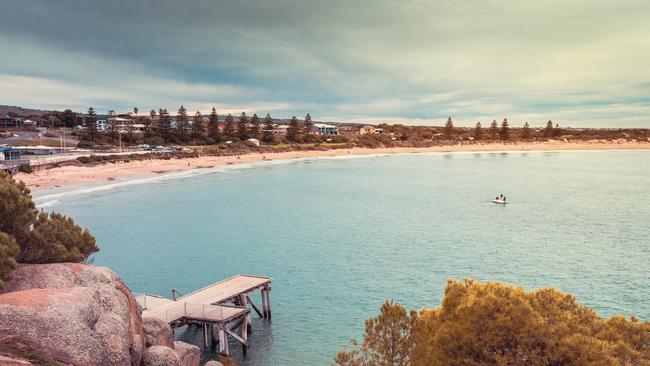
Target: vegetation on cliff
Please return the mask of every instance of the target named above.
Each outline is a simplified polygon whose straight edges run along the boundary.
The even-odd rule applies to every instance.
[[[29,189],[21,182],[16,182],[10,175],[0,172],[0,289],[17,263],[26,263],[84,262],[92,254],[99,250],[94,237],[86,230],[81,228],[70,218],[60,214],[40,212],[35,206],[31,198]]]
[[[472,280],[448,281],[441,307],[408,312],[398,304],[387,301],[381,308],[380,315],[367,321],[364,338],[361,344],[353,340],[351,347],[347,347],[336,356],[335,364],[343,366],[473,365],[650,365],[650,322],[640,322],[634,317],[628,320],[621,316],[603,319],[591,308],[578,304],[573,296],[551,289],[542,289],[526,293],[521,287],[514,287],[495,282],[480,283]]]

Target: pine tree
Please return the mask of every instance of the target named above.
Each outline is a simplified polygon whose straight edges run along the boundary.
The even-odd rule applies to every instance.
[[[303,132],[304,136],[308,136],[312,134],[313,124],[311,115],[308,113],[305,118],[303,126]]]
[[[522,139],[527,139],[531,138],[531,133],[530,128],[528,122],[525,122],[522,132]]]
[[[94,144],[96,138],[98,134],[96,120],[96,115],[95,111],[93,107],[90,107],[87,114],[86,121],[87,137],[91,140],[91,144]]]
[[[108,133],[111,139],[113,140],[117,140],[118,138],[119,131],[118,130],[116,119],[116,115],[114,110],[109,110],[108,113],[107,117],[108,121]]]
[[[547,123],[546,127],[544,130],[544,136],[545,138],[549,138],[554,136],[554,131],[553,124],[551,120],[550,119]]]
[[[231,139],[236,136],[235,135],[235,125],[233,116],[229,113],[225,118],[225,123],[224,134],[227,139]]]
[[[159,117],[158,124],[157,128],[160,135],[164,140],[166,144],[171,136],[171,117],[166,109],[159,109]]]
[[[451,117],[449,117],[446,123],[444,130],[444,135],[447,140],[452,139],[454,131],[454,127],[453,124]]]
[[[290,122],[289,127],[287,130],[287,139],[292,142],[296,142],[297,141],[299,126],[298,120],[296,116],[293,116]]]
[[[503,123],[502,121],[501,129],[499,133],[501,139],[504,140],[504,141],[509,139],[509,128],[507,118],[504,118]]]
[[[481,140],[483,136],[483,132],[482,127],[480,122],[477,122],[475,126],[474,132],[474,136],[475,140]]]
[[[491,136],[492,140],[496,140],[497,139],[498,131],[498,125],[496,121],[497,120],[493,120],[490,127]]]
[[[180,132],[182,138],[186,137],[185,136],[186,130],[189,124],[189,122],[186,109],[183,105],[181,105],[177,112],[176,123],[176,127]]]
[[[274,139],[273,136],[273,121],[269,113],[267,116],[265,117],[264,126],[263,141],[267,143],[272,143]]]
[[[251,119],[251,126],[250,133],[252,138],[258,139],[260,134],[260,122],[259,117],[255,113]]]
[[[156,111],[152,109],[149,114],[149,118],[145,119],[145,137],[149,137],[151,134],[151,129],[155,127]]]
[[[556,124],[554,129],[553,130],[553,135],[554,137],[558,137],[562,135],[562,131],[559,126],[559,124]]]
[[[210,138],[215,142],[213,143],[219,143],[221,140],[221,134],[219,128],[218,120],[218,116],[215,108],[213,107],[211,113],[209,117],[208,128],[208,134]]]
[[[249,121],[247,115],[243,112],[242,112],[239,118],[238,125],[237,124],[238,133],[240,140],[244,141],[248,139],[248,125]]]
[[[193,117],[192,124],[192,130],[193,136],[196,140],[202,136],[204,129],[203,119],[202,114],[198,110]]]

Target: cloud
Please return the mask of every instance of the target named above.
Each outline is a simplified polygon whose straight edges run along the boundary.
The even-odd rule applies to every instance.
[[[570,2],[551,0],[545,2],[482,0],[462,2],[447,0],[430,1],[408,0],[314,1],[264,0],[220,1],[194,0],[181,3],[169,0],[91,2],[76,0],[57,2],[34,0],[26,3],[0,2],[0,48],[7,51],[0,60],[4,88],[0,92],[0,103],[39,107],[108,108],[127,111],[136,105],[142,110],[164,107],[174,111],[180,103],[191,109],[210,109],[213,105],[224,111],[242,110],[281,117],[311,113],[319,120],[391,120],[424,123],[445,120],[450,114],[461,124],[472,124],[476,121],[497,119],[554,121],[579,126],[650,126],[648,106],[643,103],[650,91],[650,69],[645,65],[650,57],[650,6],[646,1],[630,0],[616,2],[578,0]]]

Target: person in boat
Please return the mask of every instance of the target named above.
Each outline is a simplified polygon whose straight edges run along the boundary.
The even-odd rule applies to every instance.
[[[504,202],[506,202],[507,201],[505,196],[502,196],[503,203]]]
[[[499,201],[497,200],[499,200],[499,196],[497,196],[496,198],[495,196],[495,200]]]

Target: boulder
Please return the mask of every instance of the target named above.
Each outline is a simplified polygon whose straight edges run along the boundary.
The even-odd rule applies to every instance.
[[[146,345],[147,347],[159,345],[172,348],[174,347],[172,330],[168,323],[158,318],[153,317],[143,318],[142,323],[143,330],[146,340]]]
[[[141,322],[141,311],[129,289],[117,275],[105,267],[67,263],[21,265],[17,267],[0,297],[0,334],[13,337],[17,341],[37,351],[39,355],[50,358],[64,364],[83,365],[140,365],[145,343]]]
[[[178,341],[174,341],[174,349],[179,357],[181,361],[183,366],[200,366],[201,352],[199,347],[184,342]]]
[[[164,346],[153,346],[148,348],[147,348],[143,354],[142,363],[143,366],[183,366],[182,362],[176,352],[172,349],[168,347]]]
[[[205,363],[204,366],[225,366],[222,363],[215,360],[212,360]]]

